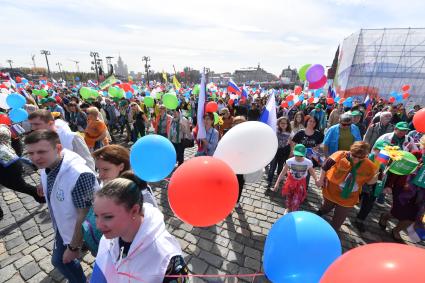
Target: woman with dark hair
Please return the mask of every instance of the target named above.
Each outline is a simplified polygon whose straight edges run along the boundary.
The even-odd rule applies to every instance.
[[[293,121],[290,122],[291,128],[294,135],[299,131],[305,129],[304,123],[305,117],[304,113],[301,111],[299,111],[295,113]]]
[[[75,131],[84,132],[87,126],[87,115],[80,108],[78,104],[73,101],[71,101],[68,105],[67,107],[69,111],[69,122],[71,130],[75,132]]]
[[[218,144],[219,138],[219,132],[213,127],[214,121],[214,117],[213,113],[204,113],[204,122],[206,134],[206,138],[202,139],[201,138],[200,145],[198,148],[198,152],[195,154],[198,156],[213,156],[213,155]]]
[[[182,142],[183,139],[194,139],[191,135],[189,121],[181,114],[181,110],[178,108],[173,111],[172,119],[169,132],[168,134],[168,138],[172,143],[176,151],[178,167],[184,162],[184,152],[185,148]]]
[[[179,243],[166,229],[163,216],[160,210],[148,204],[144,203],[138,186],[132,179],[118,178],[107,183],[103,188],[96,192],[94,202],[94,210],[96,214],[96,226],[103,234],[100,242],[95,264],[91,278],[91,282],[95,283],[102,282],[112,282],[116,283],[134,281],[155,283],[166,282],[175,282],[176,278],[165,276],[176,275],[185,275],[189,273],[184,261]],[[184,278],[180,282],[187,282]]]
[[[268,175],[268,191],[271,187],[274,174],[277,167],[277,175],[279,176],[283,168],[284,164],[288,158],[291,151],[290,143],[289,143],[291,135],[291,126],[287,117],[280,117],[277,121],[277,129],[276,133],[278,140],[278,148],[274,158],[270,164]]]

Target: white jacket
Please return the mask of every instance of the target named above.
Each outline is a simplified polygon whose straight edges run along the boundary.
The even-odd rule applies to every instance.
[[[405,151],[413,151],[418,150],[418,148],[415,143],[413,138],[407,135],[405,135],[403,145],[401,149]],[[388,142],[390,145],[392,140],[394,136],[394,132],[393,132],[382,135],[383,136],[379,137],[377,141],[381,141],[382,140]]]
[[[74,205],[72,198],[72,192],[79,177],[83,173],[93,173],[90,168],[85,165],[85,161],[77,154],[64,148],[62,152],[63,156],[63,160],[58,173],[55,179],[51,193],[50,199],[48,198],[47,181],[47,176],[44,168],[41,172],[41,181],[49,210],[54,220],[54,225],[56,229],[60,234],[65,245],[71,242],[73,236],[77,218],[77,209]],[[95,192],[98,188],[98,184],[95,180]]]
[[[166,230],[162,214],[159,210],[148,203],[143,204],[144,219],[130,247],[127,257],[120,259],[119,238],[106,239],[103,235],[100,242],[95,264],[90,282],[95,283],[124,283],[135,282],[158,283],[163,282],[164,276],[170,260],[174,256],[182,254],[178,241]]]

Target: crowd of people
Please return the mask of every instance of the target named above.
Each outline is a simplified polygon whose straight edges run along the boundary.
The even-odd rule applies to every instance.
[[[197,144],[196,156],[212,156],[221,138],[233,127],[247,121],[259,121],[269,97],[256,95],[236,100],[225,94],[216,100],[218,108],[215,112],[206,112],[202,118],[206,134],[206,138],[198,139],[198,102],[195,95],[188,97],[178,94],[181,101],[177,108],[170,110],[157,99],[151,108],[144,103],[144,93],[128,98],[115,99],[100,96],[95,99],[84,100],[74,91],[65,87],[52,87],[49,99],[32,95],[32,88],[28,87],[25,110],[29,113],[28,120],[18,124],[0,124],[0,183],[7,188],[31,195],[38,203],[47,203],[56,232],[52,263],[70,282],[87,282],[79,261],[80,251],[84,247],[97,256],[91,278],[92,282],[126,282],[131,278],[143,278],[143,282],[184,282],[185,278],[167,277],[167,275],[184,275],[189,273],[177,240],[166,230],[164,220],[151,189],[147,183],[131,172],[129,149],[115,143],[119,135],[130,145],[145,135],[153,133],[168,138],[176,150],[176,168],[184,163],[184,150]],[[425,145],[425,137],[413,127],[412,118],[421,107],[417,105],[411,109],[406,109],[403,104],[396,105],[374,98],[371,109],[359,101],[349,107],[336,103],[328,104],[325,96],[312,103],[281,107],[284,97],[279,97],[276,104],[278,149],[273,159],[267,167],[265,197],[280,191],[285,200],[284,205],[288,213],[298,210],[310,191],[310,178],[322,190],[323,204],[315,213],[322,216],[334,210],[331,225],[338,232],[351,211],[360,201],[360,209],[354,222],[360,233],[369,229],[365,221],[374,206],[384,203],[387,195],[392,193],[391,211],[382,210],[379,227],[385,229],[390,218],[398,219],[398,225],[390,232],[396,242],[403,242],[400,233],[423,217],[425,202],[424,190],[411,182],[416,173],[403,176],[385,171],[375,158],[386,146],[395,146],[412,153],[422,162]],[[23,177],[23,162],[40,169],[41,183],[37,186],[26,183]],[[237,175],[239,186],[239,196],[236,209],[241,209],[239,202],[245,183],[245,175]],[[386,184],[377,186],[384,180]]]

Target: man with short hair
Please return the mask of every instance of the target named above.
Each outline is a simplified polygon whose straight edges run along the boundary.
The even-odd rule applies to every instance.
[[[387,111],[380,113],[380,117],[379,122],[371,124],[366,131],[363,141],[367,142],[372,148],[378,139],[378,138],[387,133],[390,133],[394,131],[394,125],[390,123],[392,116],[391,112]]]
[[[323,109],[323,105],[319,103],[320,104],[316,104],[315,108],[311,111],[309,115],[316,118],[319,123],[319,125],[317,125],[317,129],[323,132],[327,125],[326,118],[326,113]]]
[[[31,160],[41,170],[41,176],[42,190],[39,194],[45,196],[55,231],[55,242],[52,257],[52,264],[72,283],[86,282],[86,278],[79,262],[80,250],[83,243],[82,224],[91,206],[92,202],[93,194],[99,187],[95,176],[91,169],[86,165],[84,160],[77,154],[62,147],[57,133],[51,130],[37,130],[32,132],[26,137],[25,142],[27,152]]]
[[[351,111],[352,121],[352,123],[358,127],[360,131],[361,138],[363,139],[364,135],[365,135],[366,129],[361,120],[363,115],[361,111],[355,110],[356,111]]]
[[[325,153],[329,156],[333,154],[334,152],[344,150],[349,151],[352,144],[356,141],[361,141],[360,131],[358,127],[352,123],[352,115],[345,113],[340,116],[340,123],[333,126],[329,128],[325,135],[324,141],[323,141]]]
[[[46,102],[51,113],[52,112],[59,112],[62,118],[64,119],[65,117],[65,112],[63,108],[59,105],[58,104],[55,98],[51,97],[49,97]]]
[[[47,110],[40,109],[35,111],[29,115],[28,119],[32,130],[38,130],[42,129],[55,131],[59,135],[60,141],[63,147],[78,154],[86,161],[86,165],[95,173],[95,165],[94,161],[86,144],[82,137],[77,133],[71,131],[67,125],[63,126],[61,124],[58,128],[57,124],[66,123],[62,120],[55,121],[51,113]],[[61,123],[57,122],[61,121]]]
[[[393,132],[382,135],[377,141],[384,141],[392,145],[397,146],[401,149],[407,151],[413,151],[418,150],[418,148],[413,138],[412,137],[407,135],[407,134],[410,130],[409,126],[407,122],[398,122],[395,126],[395,128]]]

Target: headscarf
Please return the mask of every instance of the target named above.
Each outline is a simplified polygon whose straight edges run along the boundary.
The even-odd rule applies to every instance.
[[[14,150],[11,145],[11,133],[9,129],[6,125],[0,125],[0,164],[5,167],[9,166],[11,164],[17,160],[19,159],[19,158]]]

